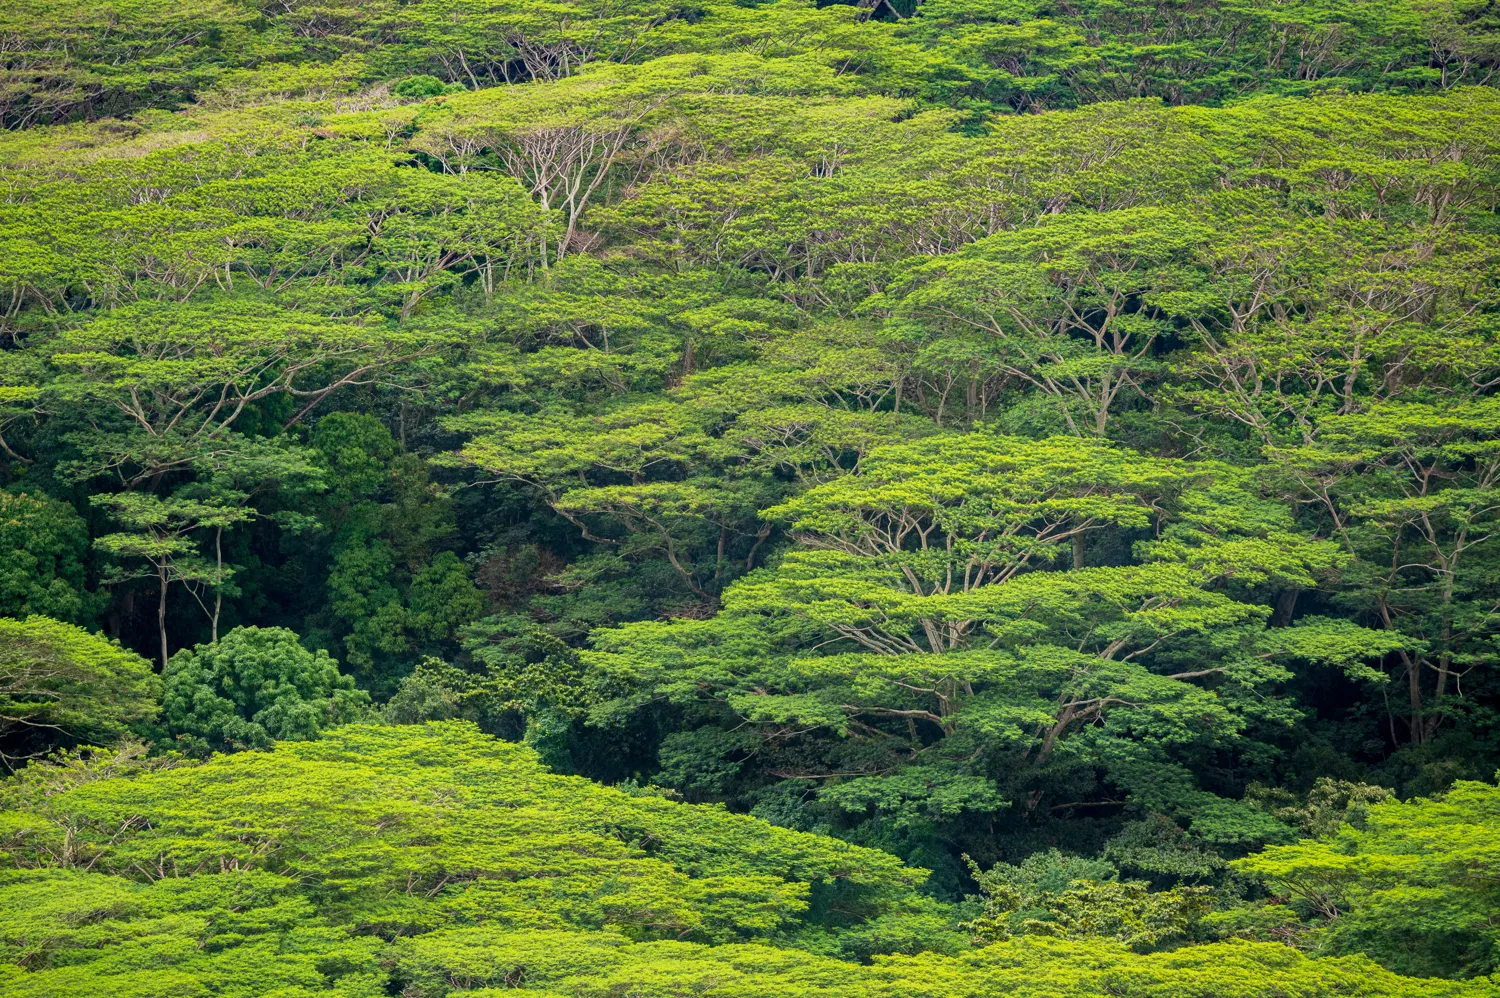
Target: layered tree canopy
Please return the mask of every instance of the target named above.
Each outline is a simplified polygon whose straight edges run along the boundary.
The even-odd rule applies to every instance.
[[[13,0],[0,11],[0,598],[1,991],[42,995],[682,995],[1481,995],[1498,987],[1492,841],[1500,741],[1500,12],[1481,0],[76,0]]]

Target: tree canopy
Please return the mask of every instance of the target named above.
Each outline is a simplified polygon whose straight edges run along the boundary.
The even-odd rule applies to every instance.
[[[1496,988],[1491,796],[1500,762],[1500,13],[1480,0],[14,0],[0,14],[0,758],[0,991],[24,994],[676,994],[1479,995]]]

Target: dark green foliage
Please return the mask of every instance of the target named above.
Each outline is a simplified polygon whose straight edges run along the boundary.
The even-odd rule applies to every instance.
[[[296,634],[284,628],[237,627],[214,643],[179,652],[169,660],[163,674],[163,722],[169,736],[184,750],[196,754],[247,748],[266,748],[275,740],[303,740],[315,738],[322,729],[357,719],[369,704],[368,694],[355,688],[353,679],[339,673],[336,662],[325,651],[309,652],[300,642]]]
[[[428,75],[419,75],[402,79],[391,87],[391,92],[397,96],[411,98],[428,98],[466,90],[462,84],[446,84],[438,78]]]
[[[70,506],[48,498],[21,493],[0,492],[0,613],[17,618],[35,614],[75,623],[89,618],[92,607],[85,576],[85,562],[89,545],[88,526]]]
[[[319,458],[319,463],[326,468],[329,488],[324,498],[338,510],[346,511],[348,507],[374,494],[387,477],[389,464],[396,452],[395,443],[388,429],[377,419],[367,414],[336,412],[319,421],[311,437],[311,443]]]

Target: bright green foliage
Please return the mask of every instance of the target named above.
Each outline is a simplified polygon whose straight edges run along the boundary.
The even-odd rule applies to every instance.
[[[336,995],[345,998],[373,998],[384,993],[376,939],[356,939],[319,923],[311,905],[296,893],[294,880],[255,870],[207,874],[185,879],[171,878],[148,884],[65,869],[8,871],[0,882],[5,898],[4,944],[8,961],[34,967],[38,972],[13,974],[4,979],[8,993],[32,996],[96,993],[101,989],[132,996],[210,993],[247,998],[273,993],[295,996]]]
[[[1023,920],[1018,928],[1027,934],[1052,935],[1076,939],[1098,937],[1115,939],[1141,951],[1186,936],[1192,922],[1207,909],[1206,888],[1180,887],[1168,891],[1153,893],[1141,882],[1114,883],[1076,883],[1041,906],[1043,914]]]
[[[1061,995],[1199,995],[1232,998],[1296,994],[1320,998],[1356,994],[1384,998],[1474,998],[1494,993],[1488,982],[1419,981],[1390,974],[1367,960],[1314,960],[1278,944],[1224,944],[1138,957],[1122,946],[1098,941],[1020,940],[997,944],[955,959],[929,954],[880,958],[871,966],[853,965],[793,951],[743,945],[706,948],[671,942],[639,943],[601,933],[584,939],[549,932],[503,936],[475,928],[420,937],[405,945],[403,966],[417,981],[415,993],[423,997],[466,993],[449,982],[475,987],[470,995],[495,998],[521,983],[542,993],[593,998],[632,989],[668,994],[701,994],[724,998],[815,996],[822,998],[858,998],[866,995],[1039,998]]]
[[[543,994],[604,995],[624,986],[710,994],[1078,995],[1208,993],[1234,998],[1292,992],[1313,996],[1350,994],[1467,998],[1490,993],[1489,984],[1404,980],[1361,958],[1314,960],[1277,944],[1219,944],[1142,957],[1114,942],[1023,939],[949,956],[927,953],[850,963],[812,952],[835,926],[875,935],[922,910],[913,890],[923,876],[881,853],[646,794],[629,794],[545,772],[528,749],[482,736],[467,724],[340,728],[313,742],[283,743],[270,753],[242,753],[188,766],[148,762],[128,753],[39,765],[4,788],[7,870],[0,874],[0,930],[8,994],[160,994],[164,982],[184,993],[381,995],[397,979],[410,994],[442,996],[518,987]]]
[[[168,662],[163,674],[163,723],[180,748],[196,754],[245,748],[267,748],[273,740],[303,740],[316,737],[321,730],[358,719],[369,703],[368,693],[355,689],[352,678],[339,674],[336,662],[324,651],[309,652],[291,631],[281,628],[236,627],[215,643],[177,652]]]
[[[96,728],[16,726],[0,753],[73,752],[5,787],[52,787],[22,810],[63,831],[20,862],[95,867],[27,875],[16,904],[61,912],[0,971],[42,993],[551,993],[1311,995],[1489,991],[1391,978],[1392,969],[1470,977],[1493,970],[1482,857],[1466,853],[1398,898],[1383,872],[1340,880],[1337,920],[1230,864],[1305,836],[1324,837],[1500,769],[1500,294],[1500,15],[1484,0],[11,0],[0,21],[0,626],[94,629],[170,673],[165,727],[132,681],[100,685]],[[476,784],[508,765],[472,730],[456,720],[534,751],[506,802],[533,800],[549,769],[620,787],[581,854],[571,820],[606,798],[578,782],[531,829],[490,833],[509,811],[446,779],[451,738]],[[714,816],[724,854],[680,864],[621,812]],[[731,855],[756,836],[803,855],[859,855],[893,874],[881,887]],[[162,819],[157,795],[73,823],[66,802],[173,784],[214,804],[208,825]],[[403,730],[328,735],[366,710]],[[254,756],[173,769],[173,744],[201,759],[218,750]],[[19,690],[16,717],[66,702]]]
[[[238,961],[262,962],[265,946],[319,954],[333,975],[369,973],[370,965],[354,956],[379,945],[368,933],[408,935],[462,924],[524,935],[609,928],[634,938],[761,939],[794,930],[820,937],[832,926],[892,918],[919,905],[912,888],[923,878],[888,855],[653,796],[633,796],[545,772],[528,749],[483,736],[466,724],[428,726],[342,728],[314,742],[283,743],[271,754],[249,753],[120,778],[27,783],[8,789],[7,854],[20,871],[8,874],[6,911],[22,896],[45,896],[69,882],[68,897],[111,896],[112,903],[85,905],[86,917],[66,914],[6,927],[6,944],[37,953],[19,981],[31,993],[81,985],[73,974],[88,974],[92,987],[142,988],[161,968],[207,983]],[[194,913],[204,902],[242,913],[209,931],[219,940],[206,948],[177,942],[204,925]],[[156,968],[131,967],[130,946],[159,952]],[[134,880],[144,869],[166,878],[147,890]],[[279,971],[293,984],[302,971],[295,961]],[[82,921],[98,927],[86,936],[73,930]],[[329,925],[357,928],[362,940]],[[243,905],[223,904],[243,891]]]
[[[788,523],[803,547],[728,589],[721,617],[703,623],[639,624],[597,636],[593,664],[628,693],[592,709],[601,721],[661,695],[688,705],[717,700],[723,727],[760,736],[758,768],[768,776],[828,781],[818,804],[889,830],[952,824],[964,813],[993,814],[1025,792],[1029,809],[1045,798],[1033,782],[1050,774],[1075,794],[1085,790],[1086,766],[1145,806],[1190,819],[1199,840],[1232,847],[1286,838],[1287,828],[1258,812],[1204,792],[1190,779],[1191,760],[1212,746],[1232,743],[1251,723],[1288,723],[1296,716],[1277,702],[1277,685],[1291,675],[1279,663],[1323,663],[1365,677],[1365,662],[1402,646],[1382,633],[1331,620],[1267,631],[1270,609],[1245,599],[1279,574],[1305,585],[1332,566],[1329,549],[1286,530],[1286,521],[1257,522],[1254,499],[1242,497],[1240,515],[1203,523],[1198,512],[1212,495],[1215,513],[1234,508],[1236,477],[1225,468],[1142,458],[1103,444],[1065,437],[1033,441],[974,432],[874,450],[856,472],[811,489],[765,514]],[[1141,541],[1145,564],[1087,567],[1088,538],[1167,522],[1179,504],[1182,511],[1159,542]],[[687,780],[700,782],[745,745],[704,735],[694,739],[703,761],[671,763]],[[810,733],[821,733],[821,765],[811,753]],[[669,743],[675,761],[689,743]]]
[[[19,620],[0,617],[0,736],[10,746],[11,740],[36,734],[33,729],[45,729],[71,741],[116,738],[137,722],[149,721],[157,714],[159,683],[144,659],[118,644],[76,626],[38,615]]]
[[[9,10],[3,28],[14,36],[15,63],[4,78],[7,126],[125,113],[144,107],[175,106],[191,98],[230,104],[348,92],[367,82],[392,81],[395,95],[414,100],[444,91],[412,86],[413,75],[474,88],[568,76],[591,62],[625,61],[677,51],[755,51],[851,66],[883,89],[913,89],[927,101],[978,112],[1040,109],[1148,95],[1179,103],[1228,99],[1261,86],[1298,94],[1330,89],[1424,89],[1481,81],[1493,64],[1494,18],[1483,5],[1459,2],[1428,6],[1405,2],[1375,5],[1222,3],[1195,6],[1082,4],[1056,9],[1044,4],[896,3],[884,12],[921,15],[893,25],[857,23],[854,8],[782,1],[763,13],[726,3],[500,3],[444,2],[343,4],[320,0],[282,9],[213,2],[172,5],[92,1],[72,7],[31,0]]]
[[[1236,864],[1244,872],[1264,880],[1306,917],[1321,925],[1319,944],[1330,952],[1367,952],[1399,972],[1429,975],[1492,974],[1500,957],[1500,939],[1493,921],[1498,900],[1492,871],[1496,862],[1495,824],[1500,818],[1500,790],[1487,783],[1461,782],[1437,799],[1378,803],[1369,807],[1359,827],[1346,826],[1326,838],[1271,848]]]
[[[953,321],[986,334],[979,363],[1032,385],[1041,397],[1055,399],[1061,420],[1071,434],[1105,435],[1111,412],[1141,392],[1153,366],[1152,346],[1172,329],[1166,318],[1130,306],[1196,280],[1185,265],[1211,232],[1191,217],[1158,208],[1123,209],[1106,213],[1063,216],[1028,229],[994,235],[920,269],[912,279],[922,286],[904,299],[897,314],[928,321]]]
[[[1184,938],[1193,924],[1212,907],[1209,890],[1201,887],[1181,887],[1153,893],[1144,882],[1115,880],[1118,872],[1109,862],[1064,855],[1055,850],[1034,854],[1017,867],[1000,863],[988,871],[973,870],[981,892],[982,914],[968,926],[983,940],[1006,939],[1013,935],[1055,936],[1072,939],[1109,938],[1142,952]]]
[[[26,2],[6,9],[3,30],[14,39],[16,61],[7,65],[3,83],[5,126],[12,127],[82,115],[96,116],[128,112],[142,106],[183,101],[195,88],[211,81],[225,56],[252,59],[272,46],[255,45],[253,8],[211,1],[186,5],[152,2],[98,3],[64,6],[48,2]]]

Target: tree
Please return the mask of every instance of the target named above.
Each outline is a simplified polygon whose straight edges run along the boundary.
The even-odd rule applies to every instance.
[[[1156,341],[1169,332],[1171,324],[1152,301],[1158,293],[1191,280],[1184,267],[1209,231],[1192,219],[1161,208],[1138,208],[1093,215],[1063,216],[1031,229],[997,235],[923,266],[909,280],[919,286],[900,301],[898,315],[972,327],[992,342],[999,368],[1057,400],[1061,419],[1073,434],[1105,436],[1112,409],[1142,391]]]
[[[158,712],[159,684],[148,662],[116,643],[68,623],[33,615],[21,620],[0,618],[0,737],[5,740],[7,750],[40,740],[43,744],[64,741],[106,741],[123,735],[131,725],[152,720]]]
[[[411,669],[412,658],[442,652],[454,641],[459,627],[479,617],[484,607],[467,568],[453,551],[443,549],[456,530],[450,497],[429,478],[429,467],[414,454],[398,454],[389,430],[370,416],[336,413],[319,422],[312,441],[333,482],[326,518],[333,531],[327,586],[327,611],[315,617],[328,622],[345,647],[348,663],[377,695],[393,694],[400,678]]]
[[[1330,952],[1366,952],[1399,973],[1439,976],[1463,976],[1489,974],[1496,965],[1495,884],[1484,872],[1495,864],[1493,827],[1500,790],[1487,783],[1462,781],[1436,800],[1388,801],[1370,805],[1358,828],[1347,824],[1325,837],[1270,848],[1235,864],[1244,872],[1267,882],[1305,918],[1320,926],[1320,946]]]
[[[649,74],[617,69],[560,81],[553,87],[506,91],[482,102],[467,101],[453,106],[459,110],[453,120],[429,124],[416,145],[442,163],[445,170],[465,177],[482,155],[493,156],[508,176],[521,183],[546,215],[560,213],[564,231],[553,240],[543,233],[537,261],[543,271],[572,252],[580,218],[628,150],[642,144],[647,121],[670,97],[670,81],[657,81]]]
[[[1500,406],[1493,397],[1440,406],[1416,402],[1393,402],[1370,406],[1368,411],[1324,418],[1316,444],[1272,452],[1283,460],[1281,476],[1290,498],[1315,510],[1328,537],[1342,545],[1359,568],[1346,599],[1374,617],[1382,627],[1417,638],[1398,653],[1407,695],[1407,734],[1412,745],[1431,739],[1451,711],[1461,710],[1460,676],[1487,665],[1496,606],[1484,582],[1493,572],[1496,528],[1500,523],[1500,450],[1494,442]]]
[[[313,431],[311,443],[330,479],[326,500],[345,512],[349,507],[375,493],[388,475],[389,463],[396,455],[396,445],[389,430],[373,416],[360,413],[334,412],[320,419]]]
[[[122,569],[107,576],[107,582],[122,582],[138,578],[155,578],[157,586],[157,619],[160,659],[164,672],[168,661],[168,636],[167,619],[168,587],[175,582],[183,584],[208,615],[217,634],[218,596],[212,610],[202,597],[209,591],[221,591],[232,572],[218,556],[212,563],[201,556],[191,534],[200,530],[213,530],[217,539],[225,528],[253,518],[254,512],[243,507],[176,497],[164,500],[150,494],[128,492],[93,496],[96,505],[107,507],[128,531],[103,535],[95,540],[95,547],[121,559],[138,559],[146,564],[139,570]]]
[[[249,295],[189,304],[150,303],[123,308],[69,333],[52,347],[52,362],[68,374],[51,386],[61,403],[98,401],[124,418],[119,427],[102,427],[82,438],[80,477],[107,476],[132,489],[234,448],[233,426],[258,404],[282,395],[295,400],[285,422],[294,425],[339,388],[366,383],[380,371],[435,349],[436,343],[419,343],[376,322],[303,312]]]
[[[1402,639],[1335,621],[1309,620],[1299,627],[1266,629],[1271,609],[1252,598],[1270,585],[1309,585],[1337,561],[1334,547],[1298,535],[1285,511],[1266,510],[1229,469],[1141,457],[1099,442],[1063,437],[1037,441],[977,433],[942,435],[873,451],[856,472],[827,482],[764,512],[788,524],[801,546],[728,588],[720,617],[703,622],[643,623],[595,633],[592,663],[620,692],[592,710],[600,723],[614,723],[660,698],[685,705],[716,703],[720,711],[698,714],[727,729],[754,731],[761,743],[748,751],[731,740],[700,739],[704,770],[723,764],[719,753],[748,752],[762,775],[825,785],[818,799],[861,818],[873,806],[881,821],[909,824],[912,814],[939,820],[1004,808],[1007,798],[1028,814],[1060,786],[1087,801],[1110,785],[1139,807],[1223,826],[1210,834],[1224,843],[1275,840],[1285,828],[1196,786],[1188,760],[1240,738],[1251,724],[1288,725],[1297,715],[1275,693],[1292,663],[1323,664],[1368,679],[1368,662],[1403,646]],[[1136,563],[1090,565],[1089,538],[1122,556],[1121,533],[1154,526],[1163,538],[1136,542]]]
[[[0,492],[0,613],[17,617],[40,615],[75,623],[88,619],[93,600],[86,587],[84,564],[89,544],[87,525],[70,506],[47,497],[21,493]]]
[[[177,864],[184,880],[209,870],[253,871],[317,886],[301,895],[300,917],[353,926],[368,917],[392,928],[415,916],[427,929],[479,920],[487,924],[560,925],[587,932],[612,924],[643,939],[739,940],[768,937],[782,927],[818,926],[841,915],[810,908],[811,883],[824,881],[853,906],[852,922],[895,916],[917,903],[915,888],[925,876],[886,854],[772,826],[718,809],[693,807],[549,773],[528,748],[482,735],[469,723],[451,722],[404,726],[354,725],[326,732],[319,740],[282,742],[269,753],[242,753],[122,780],[95,781],[71,788],[62,800],[20,798],[33,815],[22,869],[54,865],[55,848],[71,827],[82,837],[62,867],[128,878],[141,875],[135,864]]]
[[[1500,4],[1467,0],[9,0],[0,14],[0,620],[37,614],[105,632],[173,672],[181,743],[145,719],[120,723],[157,745],[72,746],[95,736],[22,725],[0,751],[63,749],[1,786],[0,992],[445,997],[451,992],[1011,995],[1488,994],[1491,982],[1406,979],[1376,965],[1486,973],[1484,858],[1444,838],[1451,869],[1368,905],[1389,871],[1349,874],[1332,924],[1274,879],[1247,879],[1231,862],[1500,769],[1498,563]],[[329,727],[369,707],[401,730]]]
[[[170,734],[191,753],[206,754],[210,751],[268,747],[273,740],[303,740],[317,737],[319,731],[360,718],[370,703],[367,693],[355,688],[353,678],[342,675],[326,651],[308,652],[295,633],[283,628],[236,627],[217,642],[182,650],[171,658],[163,672],[163,723]]]
[[[985,941],[1026,934],[1076,939],[1111,938],[1142,953],[1186,937],[1193,924],[1213,906],[1208,887],[1182,887],[1153,893],[1144,882],[1118,880],[1118,871],[1108,862],[1061,854],[1054,849],[1046,853],[1035,853],[1020,865],[999,864],[987,871],[971,868],[980,887],[982,914],[969,926]]]
[[[470,724],[343,727],[312,741],[282,743],[271,752],[222,755],[198,765],[149,766],[107,757],[88,774],[71,758],[45,763],[4,785],[0,825],[14,866],[0,882],[0,951],[11,964],[6,987],[20,994],[158,992],[163,987],[245,993],[336,988],[352,998],[373,998],[399,984],[420,997],[516,988],[587,994],[632,986],[730,995],[784,992],[842,998],[860,995],[1000,994],[1036,998],[1070,992],[1087,998],[1149,987],[1248,998],[1266,989],[1329,998],[1357,989],[1376,998],[1479,998],[1489,983],[1402,978],[1363,958],[1315,958],[1275,943],[1215,943],[1143,955],[1114,940],[1022,937],[966,950],[948,907],[916,894],[926,872],[902,866],[889,854],[767,824],[751,817],[665,799],[651,788],[609,788],[547,772],[528,748],[481,736]],[[857,961],[829,955],[841,940],[887,953],[893,945],[938,941],[949,949]]]

